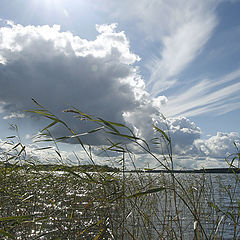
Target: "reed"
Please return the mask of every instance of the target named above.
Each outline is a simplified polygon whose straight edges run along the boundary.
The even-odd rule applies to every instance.
[[[239,219],[240,215],[240,181],[237,173],[233,171],[231,175],[232,181],[226,185],[224,181],[219,181],[217,190],[215,181],[209,174],[174,174],[174,160],[172,150],[171,139],[168,133],[153,125],[153,127],[160,136],[153,141],[168,150],[160,156],[152,151],[149,143],[135,135],[131,129],[122,124],[108,121],[82,112],[75,108],[65,110],[67,114],[72,114],[82,120],[96,124],[95,128],[85,133],[76,133],[68,124],[46,109],[34,100],[39,109],[30,111],[47,118],[51,121],[40,133],[40,137],[46,137],[40,141],[52,142],[56,147],[56,164],[47,167],[42,162],[29,158],[24,145],[17,139],[16,143],[12,135],[5,143],[11,146],[10,150],[1,152],[0,171],[0,236],[4,239],[141,239],[225,239],[238,239],[240,235]],[[91,146],[86,145],[82,140],[82,136],[94,134],[100,131],[105,132],[110,144],[101,149],[116,167],[116,160],[122,171],[107,171],[96,164]],[[91,170],[65,162],[57,143],[73,139],[78,142],[80,149],[84,151],[91,165]],[[162,168],[166,169],[169,173],[154,174],[139,172],[128,172],[126,161],[131,162],[133,169],[137,170],[135,166],[135,153],[129,148],[130,144],[136,147],[159,163]],[[60,124],[69,131],[69,135],[58,138],[51,135],[51,128],[57,124]],[[226,159],[230,169],[239,168],[240,155],[236,145],[236,153],[231,155]],[[216,198],[221,198],[220,194],[223,194],[227,205],[221,204]],[[110,152],[117,154],[118,158],[111,158]]]

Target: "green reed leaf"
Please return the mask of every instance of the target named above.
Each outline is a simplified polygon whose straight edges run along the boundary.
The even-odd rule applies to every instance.
[[[2,235],[6,237],[10,237],[8,238],[14,239],[14,236],[4,230],[0,229],[0,235]]]
[[[23,221],[32,219],[33,215],[25,215],[23,216],[14,216],[2,217],[0,218],[0,222],[10,221],[14,221],[23,222]]]
[[[126,198],[130,198],[137,197],[153,193],[156,193],[167,189],[167,188],[163,186],[163,187],[149,189],[145,191],[139,192],[136,193],[126,197]]]
[[[169,143],[171,142],[171,141],[165,132],[156,126],[154,124],[153,127],[154,127],[156,131],[160,132]]]

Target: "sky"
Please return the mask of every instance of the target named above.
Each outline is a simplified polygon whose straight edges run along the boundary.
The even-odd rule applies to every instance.
[[[47,122],[26,112],[36,107],[30,98],[36,99],[39,103],[65,120],[79,133],[89,130],[90,127],[69,115],[63,114],[62,110],[74,106],[83,112],[95,115],[110,121],[123,123],[130,127],[136,135],[149,141],[156,136],[152,126],[167,127],[172,140],[176,166],[185,168],[222,167],[226,166],[225,157],[236,150],[233,143],[239,144],[240,90],[240,1],[234,0],[167,0],[124,0],[120,1],[106,0],[79,1],[67,0],[1,0],[0,7],[0,149],[5,150],[6,137],[13,134],[9,124],[17,124],[22,141],[32,155],[41,156],[37,150],[38,146],[33,137],[45,126]],[[103,136],[100,134],[83,141],[94,146],[96,156],[103,144]],[[157,164],[143,153],[136,153],[136,164],[140,167]],[[71,156],[73,147],[84,160],[84,155],[75,143],[62,146],[64,154]],[[53,136],[61,136],[67,133],[59,125],[51,129]],[[95,157],[98,162],[105,164],[105,157]]]

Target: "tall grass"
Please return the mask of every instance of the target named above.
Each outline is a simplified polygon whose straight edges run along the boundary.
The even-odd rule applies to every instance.
[[[108,121],[82,112],[75,108],[64,111],[82,120],[86,120],[97,125],[95,128],[85,133],[77,133],[66,123],[35,101],[38,109],[31,112],[52,120],[40,133],[40,137],[46,137],[42,141],[53,142],[57,148],[59,142],[75,139],[88,158],[93,167],[93,171],[88,171],[82,168],[74,168],[64,161],[60,150],[56,148],[56,156],[59,162],[52,168],[46,169],[42,163],[29,157],[24,146],[21,142],[13,142],[13,136],[4,143],[11,146],[10,150],[1,152],[0,173],[0,236],[5,239],[146,239],[238,239],[240,235],[239,219],[240,215],[240,181],[238,175],[234,171],[235,167],[239,167],[240,155],[236,145],[236,153],[229,156],[226,160],[233,172],[231,176],[232,182],[221,181],[217,182],[208,174],[190,174],[186,175],[174,173],[174,162],[170,135],[156,126],[153,126],[159,137],[153,140],[165,149],[161,158],[151,150],[150,145],[144,140],[135,135],[131,129],[122,124]],[[120,172],[107,172],[97,166],[91,148],[82,141],[82,136],[94,134],[100,131],[105,132],[108,137],[109,145],[102,149],[108,156],[111,151],[118,155],[118,159],[109,157],[112,162],[118,161],[118,165],[122,167]],[[128,172],[126,161],[132,161],[132,167],[136,169],[133,148],[128,148],[133,145],[157,161],[162,168],[166,169],[170,173],[154,174],[138,172]],[[51,128],[57,124],[60,124],[69,131],[69,135],[57,138],[51,135]],[[222,205],[221,197],[226,202]]]

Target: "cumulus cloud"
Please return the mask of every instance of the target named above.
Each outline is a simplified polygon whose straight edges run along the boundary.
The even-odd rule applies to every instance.
[[[136,135],[145,139],[149,142],[156,137],[161,137],[161,133],[154,132],[153,124],[162,130],[171,137],[171,141],[173,148],[173,152],[176,154],[182,154],[189,153],[189,149],[195,148],[193,144],[195,140],[199,139],[201,132],[200,128],[195,125],[195,123],[184,117],[172,118],[165,119],[156,109],[148,105],[145,105],[144,108],[139,108],[134,111],[130,112],[124,114],[124,118],[127,123],[132,125]],[[158,152],[166,151],[164,143],[157,151]]]
[[[18,145],[17,146],[18,142],[16,138],[12,138],[11,140],[7,139],[8,140],[4,140],[0,139],[0,159],[6,161],[11,157],[10,162],[16,160],[12,157],[16,157],[16,159],[21,159],[22,160],[34,163],[39,162],[48,162],[53,163],[53,162],[57,163],[58,162],[67,163],[69,158],[70,157],[71,157],[69,153],[65,151],[60,151],[61,157],[56,153],[56,149],[57,150],[55,146],[41,146],[41,144],[30,144],[24,145],[20,144]],[[24,151],[21,152],[23,148],[24,146]],[[84,153],[82,151],[82,157]],[[20,151],[21,153],[19,156]]]
[[[170,118],[166,120],[169,127],[169,132],[174,136],[173,141],[176,145],[181,148],[187,145],[192,145],[195,139],[201,138],[200,137],[201,131],[199,127],[196,126],[194,122],[192,122],[188,119],[184,117],[179,117],[177,118]]]
[[[13,112],[9,115],[7,115],[2,118],[5,120],[15,118],[24,118],[27,116],[23,113],[19,113]]]
[[[206,156],[219,157],[223,157],[236,152],[236,150],[234,144],[235,142],[239,147],[240,141],[240,137],[238,133],[234,132],[226,133],[218,132],[216,136],[213,136],[206,140],[202,140],[200,139],[196,140],[194,144],[198,148],[200,152]]]
[[[166,104],[167,99],[164,95],[156,98],[150,98],[148,93],[145,89],[144,81],[138,73],[137,67],[132,65],[141,59],[130,51],[130,46],[125,33],[116,31],[117,24],[96,26],[99,33],[95,41],[89,41],[73,35],[69,32],[60,32],[60,26],[25,26],[12,24],[0,29],[1,40],[0,45],[0,53],[5,63],[0,65],[1,84],[5,87],[0,89],[0,100],[4,102],[3,109],[11,114],[6,115],[5,119],[24,116],[15,114],[22,110],[32,109],[33,104],[30,100],[32,96],[49,109],[58,114],[65,108],[72,105],[78,107],[81,111],[96,115],[115,122],[124,122],[133,128],[138,136],[150,141],[154,136],[153,124],[161,124],[162,120],[160,113],[161,107]],[[188,120],[184,118],[167,121],[177,145],[181,144],[190,144],[198,135],[199,130]],[[85,131],[87,127],[78,120],[69,116],[68,120],[77,131]],[[55,133],[63,134],[60,128],[55,128]]]
[[[100,33],[95,41],[89,41],[73,35],[69,32],[60,32],[60,27],[55,25],[53,27],[47,26],[26,26],[11,24],[12,25],[0,28],[0,55],[4,63],[0,64],[1,87],[0,94],[0,101],[7,103],[1,107],[11,112],[16,112],[20,110],[29,110],[32,106],[31,97],[35,98],[43,105],[56,112],[72,105],[81,108],[82,111],[93,113],[114,121],[122,121],[122,111],[131,110],[140,104],[140,98],[147,94],[144,89],[144,82],[139,76],[136,68],[131,65],[140,58],[129,51],[129,43],[124,32],[115,32],[116,24],[98,27]]]
[[[91,41],[75,36],[69,32],[61,32],[59,26],[24,26],[8,21],[8,25],[0,28],[0,54],[2,61],[0,65],[0,81],[1,85],[0,94],[1,111],[5,113],[5,119],[24,116],[18,114],[22,111],[31,109],[33,105],[30,99],[34,98],[51,111],[66,119],[70,125],[77,133],[86,131],[90,128],[84,123],[75,118],[63,116],[61,111],[70,106],[75,106],[84,112],[92,114],[114,122],[123,122],[132,128],[139,137],[149,140],[157,136],[152,126],[154,124],[162,128],[171,134],[173,141],[174,152],[178,154],[202,152],[207,156],[203,149],[213,149],[209,142],[205,143],[199,140],[201,131],[195,124],[185,117],[178,117],[165,119],[160,115],[161,109],[170,101],[165,95],[152,98],[146,90],[145,83],[138,70],[136,64],[141,58],[130,51],[130,44],[125,33],[117,31],[117,24],[103,25],[98,25],[97,29],[99,33],[95,40]],[[98,145],[102,143],[102,135],[98,137],[93,137],[89,143]],[[52,131],[60,136],[65,134],[59,126]],[[215,150],[210,150],[209,155],[213,154]],[[32,152],[36,150],[34,146]]]
[[[138,68],[132,65],[141,59],[130,51],[130,45],[125,33],[116,31],[117,24],[103,25],[97,25],[97,29],[99,33],[95,41],[89,41],[78,36],[74,36],[69,32],[61,32],[59,26],[24,26],[8,22],[8,25],[0,28],[0,56],[4,60],[0,67],[0,77],[1,85],[5,87],[0,89],[0,101],[3,102],[2,109],[8,114],[3,118],[24,117],[16,113],[33,108],[32,97],[48,109],[53,112],[62,116],[62,110],[71,106],[75,106],[82,111],[116,122],[129,122],[124,114],[135,112],[136,117],[147,114],[151,112],[147,118],[141,117],[145,122],[141,123],[144,129],[146,125],[153,123],[152,114],[158,114],[160,106],[167,101],[166,97],[159,97],[151,100],[148,93],[145,89],[145,84],[138,72]],[[88,129],[86,125],[78,120],[71,117],[64,117],[77,132],[83,132]],[[59,135],[66,134],[58,126],[54,131]],[[95,143],[99,142],[96,137]],[[145,133],[142,137],[146,137]]]
[[[152,99],[152,104],[153,106],[158,108],[161,109],[162,107],[163,106],[167,104],[168,100],[169,99],[165,96],[159,96]]]

